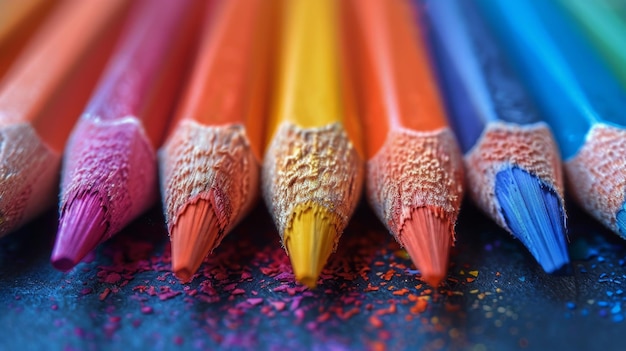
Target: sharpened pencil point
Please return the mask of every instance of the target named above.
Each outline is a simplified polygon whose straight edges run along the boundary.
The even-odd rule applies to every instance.
[[[337,237],[337,233],[335,227],[335,219],[333,215],[323,207],[312,204],[295,209],[291,226],[286,229],[284,235],[284,240],[293,268],[296,280],[312,289],[316,287],[318,278],[322,270],[334,248]]]
[[[507,167],[496,175],[495,193],[502,210],[502,214],[513,235],[519,239],[527,248],[546,272],[552,273],[569,263],[569,259],[565,239],[565,214],[562,203],[553,188],[545,184],[537,177],[517,167]]]
[[[616,217],[617,225],[620,232],[622,236],[626,238],[626,202],[624,202],[623,206],[622,204],[622,209],[617,212]]]
[[[178,219],[176,224],[172,229],[171,237],[172,241],[172,268],[175,274],[182,282],[189,282],[195,273],[201,265],[205,257],[220,243],[223,232],[219,227],[218,219],[209,200],[200,199],[195,202],[188,204]]]
[[[399,236],[400,242],[406,249],[414,263],[421,273],[421,279],[433,287],[437,288],[447,273],[449,251],[452,243],[453,233],[453,223],[444,212],[439,209],[427,206],[418,208],[413,211],[411,216],[404,224]]]
[[[100,198],[97,194],[90,193],[80,195],[69,201],[64,209],[62,209],[58,232],[54,248],[52,253],[51,262],[55,268],[63,271],[67,271],[71,269],[76,265],[92,250],[101,242],[105,240],[105,235],[108,229],[108,222],[106,218],[106,210],[102,206],[102,202]]]

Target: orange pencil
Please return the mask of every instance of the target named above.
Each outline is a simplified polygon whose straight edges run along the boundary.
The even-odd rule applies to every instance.
[[[0,90],[0,236],[33,218],[55,202],[58,183],[61,154],[69,134],[101,72],[117,37],[119,24],[128,2],[121,0],[93,1],[69,0],[64,2],[52,13],[5,77]]]
[[[40,0],[0,0],[0,81],[12,63],[18,55],[44,19],[58,1]]]
[[[463,193],[462,158],[453,134],[447,123],[442,100],[439,93],[420,28],[415,25],[414,11],[409,2],[404,0],[366,1],[350,0],[344,4],[342,14],[344,26],[344,43],[351,66],[358,98],[361,104],[366,140],[367,174],[367,193],[368,199],[378,216],[396,238],[406,249],[421,273],[422,279],[432,286],[437,287],[447,272],[449,249],[454,240],[454,229]]]
[[[159,155],[161,174],[161,186],[166,217],[172,245],[172,269],[181,280],[188,281],[200,266],[205,256],[218,246],[223,238],[258,200],[259,175],[269,76],[269,44],[274,0],[230,0],[219,3],[214,18],[207,18],[203,40],[192,75],[193,77],[177,116],[178,122]]]

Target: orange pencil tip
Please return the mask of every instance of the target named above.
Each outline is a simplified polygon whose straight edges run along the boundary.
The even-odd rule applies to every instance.
[[[177,222],[171,231],[172,253],[172,269],[174,273],[182,282],[189,282],[202,263],[204,259],[215,247],[219,245],[221,238],[221,233],[216,215],[210,201],[201,199],[193,203],[188,204],[185,208],[183,212],[178,218]]]
[[[399,238],[401,243],[406,249],[410,257],[421,273],[421,279],[433,287],[437,287],[445,277],[447,272],[449,252],[453,236],[453,224],[448,215],[439,209],[427,207],[421,207],[413,210],[411,218],[406,221],[403,227]]]
[[[337,235],[334,223],[335,217],[327,210],[323,207],[312,204],[303,208],[297,209],[290,227],[285,232],[284,237],[285,245],[288,251],[293,268],[296,280],[312,289],[316,287],[318,278],[321,272],[334,248]]]

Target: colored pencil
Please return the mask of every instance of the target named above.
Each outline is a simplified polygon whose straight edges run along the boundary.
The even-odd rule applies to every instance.
[[[563,196],[563,181],[560,158],[556,144],[547,124],[540,119],[531,99],[507,59],[497,47],[495,39],[482,22],[473,7],[455,0],[437,0],[426,3],[426,10],[432,26],[432,36],[435,55],[446,94],[449,116],[463,152],[469,192],[476,204],[495,221],[524,244],[546,272],[554,272],[569,262],[566,243],[566,218]]]
[[[358,100],[361,105],[366,139],[367,173],[366,183],[368,200],[378,216],[407,252],[421,273],[421,279],[434,287],[438,286],[447,273],[449,250],[454,241],[454,228],[463,195],[463,166],[460,151],[446,120],[445,111],[429,58],[421,27],[415,20],[421,21],[409,2],[400,0],[376,1],[360,1],[352,0],[344,9],[342,18],[345,25],[344,42],[355,68],[353,75],[358,81]]]
[[[116,29],[126,7],[126,2],[122,0],[87,2],[80,0],[70,0],[62,3],[49,17],[4,78],[0,91],[0,235],[4,235],[52,206],[56,197],[61,156],[66,139],[95,85],[118,33]]]
[[[10,0],[6,1],[0,1],[0,82],[6,72],[46,17],[57,2],[58,1],[38,0]]]
[[[153,204],[157,197],[157,177],[156,148],[160,145],[187,60],[190,56],[198,23],[195,17],[201,1],[144,0],[134,2],[135,7],[129,18],[119,43],[95,92],[73,131],[65,151],[60,200],[60,223],[51,261],[58,270],[69,270],[101,242],[109,238]]]
[[[626,40],[624,39],[626,35],[626,3],[622,1],[596,0],[597,1],[574,0],[560,0],[561,4],[575,16],[577,20],[581,23],[588,36],[593,40],[593,44],[602,52],[616,74],[620,77],[622,83],[626,88]]]
[[[553,1],[479,1],[480,7],[492,30],[499,35],[502,48],[507,51],[537,102],[545,121],[550,125],[557,140],[563,158],[570,192],[582,207],[605,225],[622,236],[626,235],[626,211],[624,207],[626,188],[626,115],[626,92],[570,16]]]
[[[312,288],[316,286],[318,277],[331,253],[335,250],[340,236],[354,210],[362,190],[363,172],[359,130],[356,115],[350,114],[343,100],[338,41],[337,2],[333,0],[296,0],[286,2],[283,25],[283,35],[280,53],[281,66],[277,69],[278,79],[267,136],[268,144],[262,167],[262,185],[264,198],[277,226],[283,242],[291,260],[296,280]]]
[[[270,32],[274,1],[260,0],[224,0],[216,11],[214,24],[205,26],[202,45],[197,56],[192,80],[185,94],[185,100],[178,112],[179,122],[160,153],[161,185],[166,218],[172,244],[172,270],[182,281],[189,281],[206,256],[220,243],[223,238],[248,212],[258,199],[261,156],[268,95]]]

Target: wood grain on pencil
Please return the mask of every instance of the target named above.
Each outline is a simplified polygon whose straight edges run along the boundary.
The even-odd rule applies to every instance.
[[[412,7],[405,1],[392,0],[388,1],[348,1],[341,12],[344,23],[344,44],[353,65],[353,71],[365,126],[367,165],[367,197],[378,216],[408,252],[422,274],[422,279],[436,287],[446,274],[449,249],[454,239],[454,228],[462,197],[462,160],[455,139],[447,124],[442,103],[420,31],[416,26]]]
[[[363,177],[362,161],[358,123],[355,116],[344,104],[341,88],[340,64],[337,37],[339,33],[337,18],[337,2],[333,0],[298,0],[286,2],[283,26],[283,36],[277,89],[267,135],[269,144],[263,161],[262,178],[263,195],[276,224],[292,263],[296,279],[310,287],[316,287],[317,279],[329,256],[336,247],[338,240],[350,217],[360,196]]]
[[[201,8],[201,1],[144,0],[133,2],[135,7],[127,22],[123,35],[96,91],[73,131],[66,150],[61,187],[59,229],[51,260],[55,268],[69,270],[99,243],[109,238],[153,204],[157,197],[157,176],[156,149],[160,144],[194,40],[199,18],[195,13]]]
[[[260,160],[268,97],[269,62],[271,31],[276,0],[227,0],[216,6],[215,16],[208,17],[189,87],[186,91],[184,101],[177,114],[178,123],[160,153],[161,185],[166,218],[172,244],[172,270],[182,281],[189,280],[201,264],[205,256],[218,246],[223,238],[248,212],[258,198]]]
[[[450,120],[464,153],[468,190],[476,204],[495,221],[524,244],[546,272],[552,273],[569,263],[566,242],[566,215],[563,196],[563,173],[557,146],[547,124],[542,121],[528,90],[524,87],[518,75],[496,43],[495,36],[488,30],[473,6],[454,0],[438,0],[425,2],[425,9],[432,27],[431,35],[434,60],[438,66],[443,90],[446,94]]]
[[[55,202],[61,155],[65,142],[89,95],[104,65],[118,33],[116,29],[126,7],[125,1],[117,0],[90,3],[80,0],[70,0],[64,2],[52,13],[15,63],[12,69],[6,76],[0,88],[0,234],[5,234],[43,211]]]

